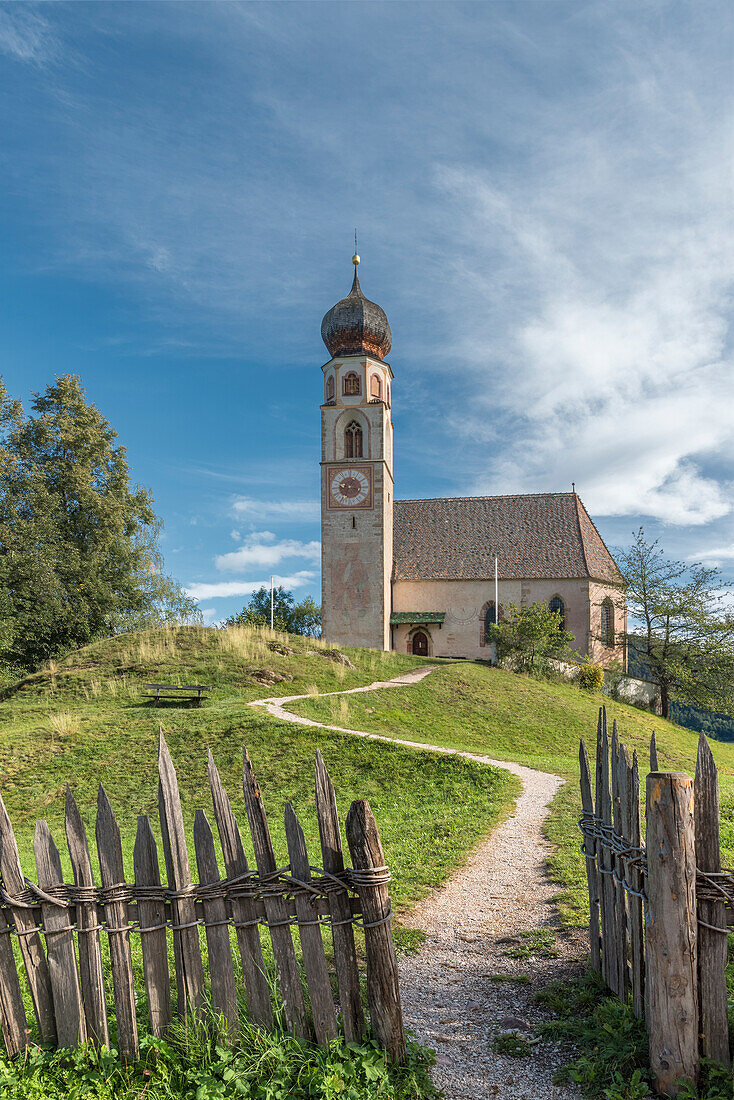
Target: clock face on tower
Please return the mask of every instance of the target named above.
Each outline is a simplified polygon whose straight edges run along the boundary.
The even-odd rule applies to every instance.
[[[370,465],[355,465],[349,465],[329,467],[326,471],[327,483],[327,508],[332,509],[368,509],[373,507],[373,471]]]

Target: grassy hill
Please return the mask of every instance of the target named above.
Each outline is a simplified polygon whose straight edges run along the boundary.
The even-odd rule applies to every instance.
[[[338,691],[394,676],[422,663],[411,655],[351,649],[334,651],[319,641],[244,629],[186,628],[121,636],[92,645],[5,690],[0,701],[0,769],[2,793],[16,829],[26,872],[33,876],[32,835],[36,817],[46,816],[57,839],[62,840],[63,787],[70,782],[92,834],[97,784],[103,781],[120,820],[127,859],[131,856],[137,813],[146,812],[156,819],[156,738],[161,723],[177,766],[187,824],[191,825],[195,806],[210,807],[204,755],[210,745],[237,810],[244,819],[241,789],[241,746],[247,745],[264,793],[276,846],[284,854],[282,815],[284,801],[292,801],[301,815],[315,858],[318,851],[312,792],[314,751],[320,747],[336,784],[342,816],[353,797],[366,797],[372,802],[395,875],[394,896],[401,909],[442,881],[503,814],[517,786],[506,774],[464,762],[281,723],[246,704],[264,696]],[[583,866],[578,854],[578,739],[583,736],[593,749],[598,706],[605,701],[626,742],[638,750],[644,773],[651,730],[656,728],[661,766],[690,771],[695,767],[696,734],[644,712],[562,684],[548,683],[477,664],[447,661],[418,685],[353,696],[306,700],[292,705],[298,713],[346,726],[484,753],[562,774],[570,780],[555,799],[546,831],[557,847],[551,869],[562,888],[561,913],[571,924],[585,919]],[[153,708],[141,692],[145,682],[211,683],[215,690],[201,708],[172,705]],[[734,745],[713,743],[721,775],[723,843],[734,858]]]
[[[587,916],[585,872],[579,853],[578,817],[581,811],[578,787],[578,747],[581,736],[594,753],[598,707],[605,703],[610,722],[616,717],[623,742],[638,751],[643,792],[651,731],[656,730],[660,768],[694,772],[698,735],[649,713],[564,684],[548,683],[483,665],[456,663],[442,666],[418,685],[340,699],[313,699],[292,705],[298,713],[361,729],[483,753],[561,775],[570,780],[555,798],[545,831],[557,847],[551,861],[551,872],[561,887],[559,906],[562,917],[570,924],[584,923]],[[723,860],[734,861],[734,744],[711,742],[720,775]]]
[[[45,817],[63,855],[63,793],[69,781],[93,841],[98,782],[103,782],[120,824],[127,871],[132,878],[132,852],[138,813],[149,813],[157,833],[157,744],[159,723],[163,729],[176,766],[187,828],[193,828],[194,809],[201,806],[212,816],[206,773],[206,749],[210,746],[241,824],[246,822],[242,792],[242,745],[248,748],[264,797],[277,854],[287,863],[283,819],[284,802],[292,801],[302,821],[314,865],[321,861],[313,801],[314,753],[319,748],[334,780],[342,821],[353,798],[368,798],[374,810],[394,876],[393,899],[399,912],[446,878],[511,805],[517,782],[502,771],[282,723],[247,705],[250,700],[274,695],[338,690],[389,678],[416,666],[417,659],[404,655],[356,650],[337,651],[313,640],[238,628],[224,630],[189,627],[122,636],[92,645],[5,689],[0,700],[0,789],[16,832],[25,873],[35,879],[32,839],[36,819]],[[153,707],[142,691],[146,682],[213,684],[214,691],[199,709],[178,703]],[[415,942],[415,934],[404,932],[403,942]]]

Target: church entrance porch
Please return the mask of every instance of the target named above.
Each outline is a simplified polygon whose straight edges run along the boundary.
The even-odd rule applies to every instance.
[[[424,632],[419,630],[413,635],[412,642],[412,651],[413,655],[422,656],[428,656],[429,654],[428,637]]]

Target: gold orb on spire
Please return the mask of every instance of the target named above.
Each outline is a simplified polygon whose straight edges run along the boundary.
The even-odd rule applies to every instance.
[[[355,266],[355,267],[359,265],[360,261],[360,257],[355,251],[355,253],[352,258],[352,262]]]

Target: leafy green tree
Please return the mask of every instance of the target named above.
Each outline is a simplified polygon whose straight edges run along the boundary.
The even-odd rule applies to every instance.
[[[288,633],[318,637],[321,633],[321,611],[311,597],[307,597],[300,603],[296,603],[293,594],[282,586],[276,586],[273,593],[274,629]],[[270,626],[271,616],[271,598],[270,589],[264,586],[255,592],[242,610],[224,621],[223,626],[239,625]]]
[[[504,617],[498,623],[490,625],[487,630],[487,641],[495,643],[498,661],[509,665],[517,671],[528,672],[534,671],[547,672],[552,660],[562,660],[570,656],[570,647],[575,638],[571,632],[564,629],[560,612],[552,611],[545,603],[534,603],[520,608],[512,603],[504,608]]]
[[[666,558],[657,541],[648,542],[641,527],[629,548],[618,553],[617,559],[624,581],[627,610],[633,628],[627,638],[630,652],[634,651],[636,661],[644,667],[645,675],[659,686],[663,717],[669,717],[672,699],[685,704],[734,715],[734,617],[726,602],[728,582],[724,581],[719,570],[699,563],[688,564]]]
[[[0,381],[0,644],[5,661],[29,668],[56,654],[121,629],[164,621],[197,619],[197,608],[174,582],[163,576],[161,556],[157,544],[160,524],[154,513],[149,490],[131,484],[125,449],[117,444],[117,434],[95,406],[88,404],[79,379],[67,374],[32,399],[32,415],[26,416],[20,403],[10,398]]]

